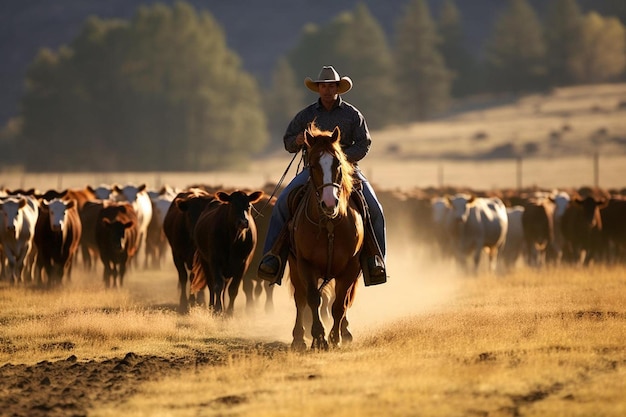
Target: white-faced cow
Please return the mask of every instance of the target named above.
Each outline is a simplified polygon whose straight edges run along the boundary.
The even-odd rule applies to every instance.
[[[466,194],[458,194],[448,199],[451,209],[448,218],[448,228],[454,243],[459,264],[465,269],[467,255],[473,255],[473,273],[478,272],[481,256],[484,249],[488,249],[489,261],[489,270],[496,272],[498,252],[505,244],[508,221],[506,208],[503,202],[497,197],[488,198],[471,196]]]
[[[525,204],[525,208],[522,220],[526,250],[527,264],[532,267],[541,267],[545,265],[549,251],[553,250],[554,232],[554,212],[555,206],[553,201],[549,198],[543,197],[529,199]]]
[[[82,231],[82,226],[78,212],[76,200],[66,201],[60,198],[55,198],[49,201],[45,199],[41,200],[39,216],[37,221],[34,240],[37,248],[37,259],[38,273],[45,272],[48,286],[55,286],[61,284],[64,277],[70,280],[74,257],[78,250]],[[41,280],[41,276],[37,276],[38,280]]]
[[[153,214],[152,203],[148,194],[146,183],[139,186],[129,185],[122,187],[114,185],[112,189],[114,192],[114,199],[117,201],[127,201],[132,205],[137,217],[138,237],[138,251],[145,247],[145,243],[148,232],[148,228],[152,219]],[[147,257],[144,256],[144,267],[147,267]]]
[[[251,204],[255,203],[263,197],[263,191],[256,191],[248,194],[242,191],[235,191],[230,194],[219,190],[215,195],[216,200],[207,206],[200,216],[195,226],[194,233],[202,274],[195,275],[192,282],[192,292],[196,293],[208,285],[210,297],[209,305],[213,307],[214,311],[220,313],[224,309],[225,293],[228,287],[229,301],[225,310],[228,315],[232,315],[234,310],[234,303],[243,276],[250,264],[257,241],[257,232],[254,219],[251,214]]]
[[[27,265],[27,261],[34,246],[33,240],[35,233],[35,226],[37,221],[39,210],[37,201],[34,197],[21,195],[4,197],[0,201],[0,241],[6,261],[6,268],[5,272],[9,277],[12,283],[23,282],[26,276],[30,274],[33,265]]]

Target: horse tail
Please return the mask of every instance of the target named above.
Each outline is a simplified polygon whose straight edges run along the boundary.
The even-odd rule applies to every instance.
[[[190,291],[193,295],[203,290],[206,285],[207,285],[206,278],[201,262],[199,251],[196,250],[194,254],[192,267],[192,271],[193,277],[190,287]]]

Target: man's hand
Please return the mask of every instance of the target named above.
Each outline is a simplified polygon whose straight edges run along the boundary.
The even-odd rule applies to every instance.
[[[302,132],[298,134],[296,138],[296,143],[298,146],[302,146],[303,145],[305,140],[304,136],[304,132]]]

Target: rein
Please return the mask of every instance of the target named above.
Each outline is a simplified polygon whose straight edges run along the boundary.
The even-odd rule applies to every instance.
[[[256,213],[254,217],[255,219],[262,215],[261,213],[266,209],[269,204],[271,200],[275,195],[277,191],[282,184],[292,164],[296,158],[300,151],[295,153],[281,177],[279,181],[272,192],[270,196],[265,203],[261,210],[256,210],[253,205],[252,207]],[[298,165],[299,167],[304,157],[304,152]]]

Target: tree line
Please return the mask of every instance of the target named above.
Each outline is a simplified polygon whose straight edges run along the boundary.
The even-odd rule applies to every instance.
[[[224,31],[208,11],[199,12],[183,0],[170,7],[160,4],[140,7],[130,20],[89,18],[73,42],[56,50],[42,49],[28,68],[19,116],[9,121],[0,134],[0,165],[32,171],[198,171],[240,166],[259,154],[282,147],[281,137],[288,122],[299,109],[317,98],[304,89],[302,81],[305,76],[315,77],[321,66],[331,64],[353,80],[356,86],[345,98],[360,108],[372,129],[433,118],[448,110],[453,100],[477,94],[521,93],[545,90],[557,86],[622,81],[626,74],[626,30],[620,16],[603,16],[596,12],[583,13],[576,0],[549,0],[546,16],[542,20],[526,0],[511,0],[493,23],[489,36],[478,58],[468,50],[462,15],[453,0],[445,0],[435,15],[424,0],[409,0],[389,39],[364,3],[337,15],[324,25],[306,25],[294,47],[277,61],[270,81],[261,83],[243,69],[240,57],[228,48]]]

